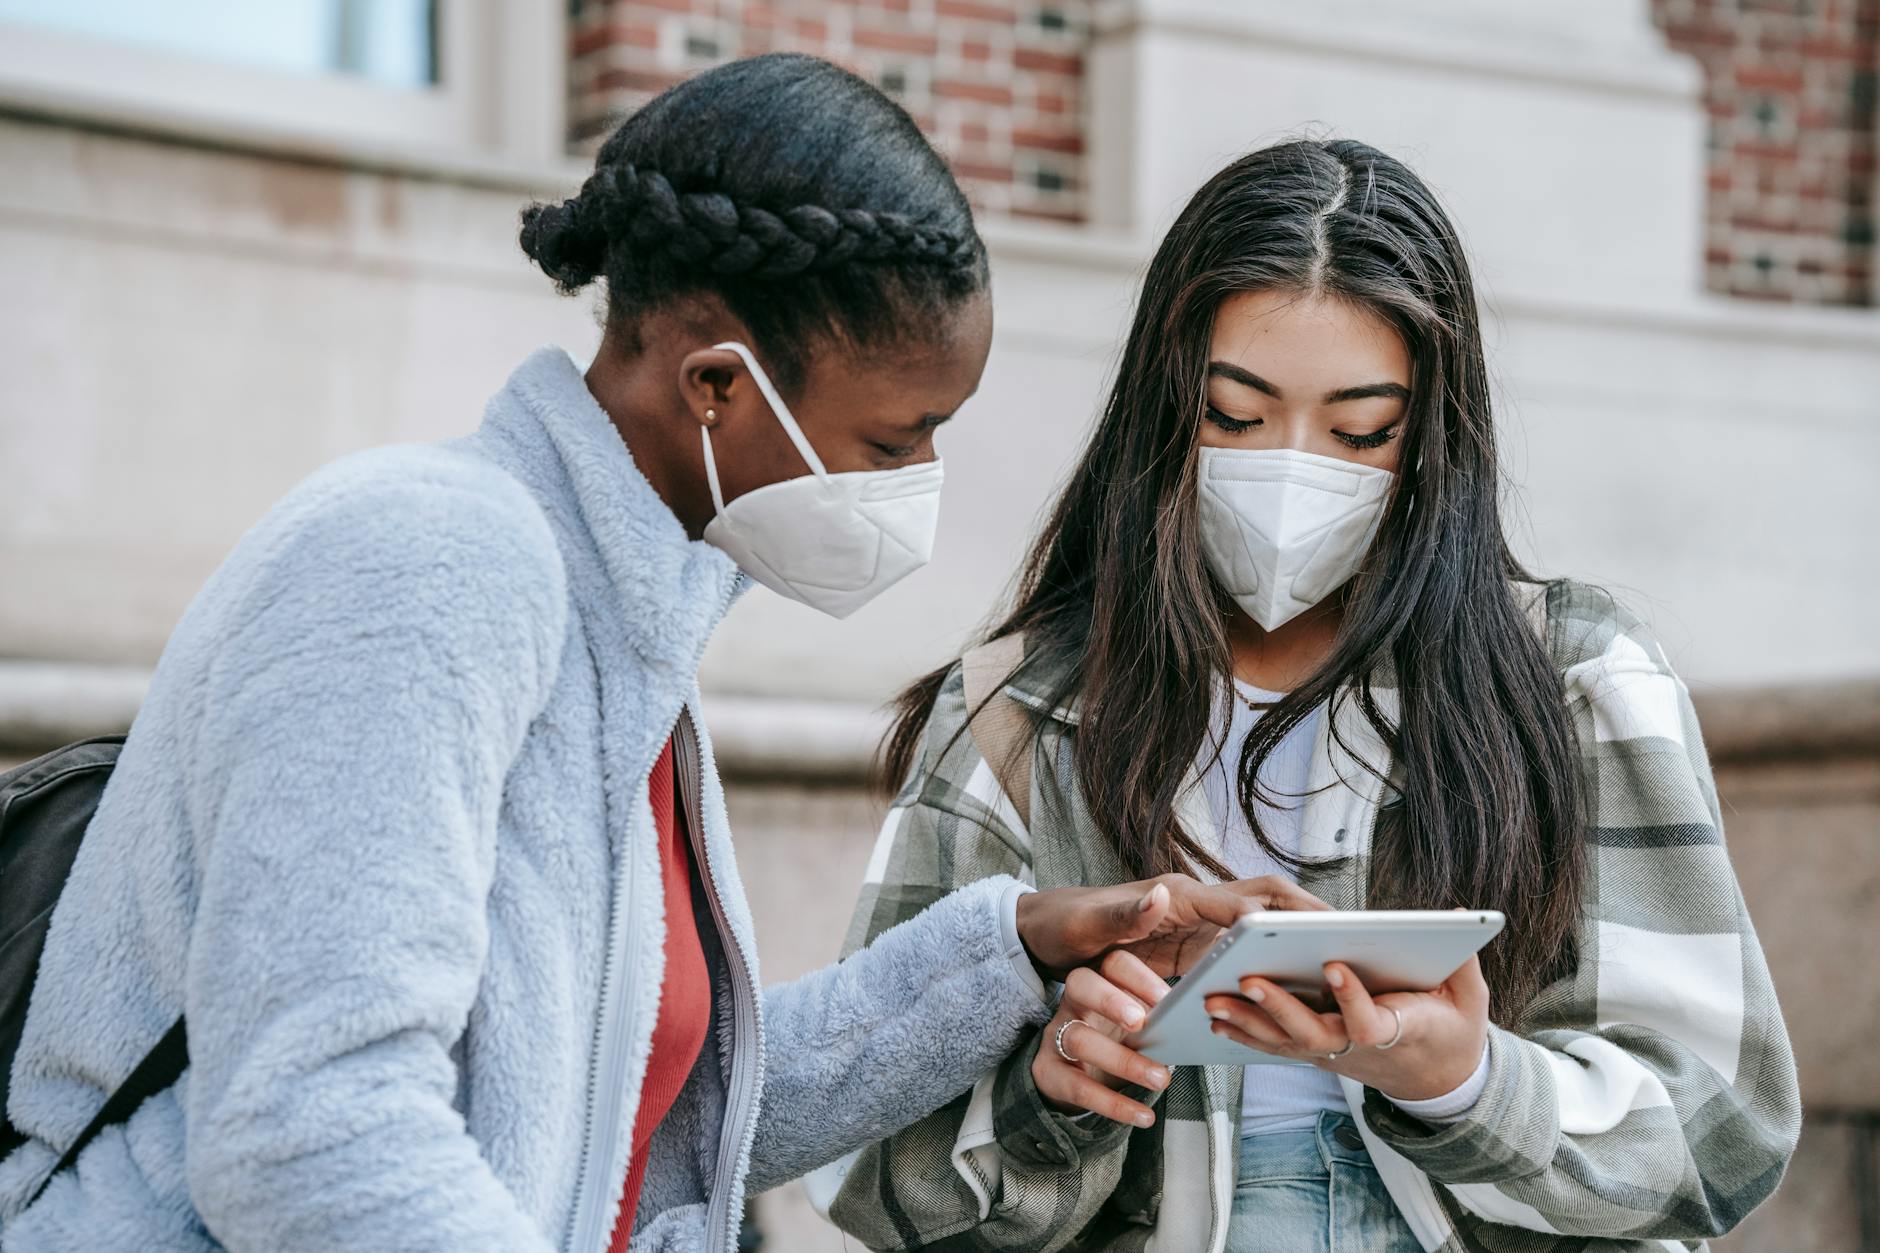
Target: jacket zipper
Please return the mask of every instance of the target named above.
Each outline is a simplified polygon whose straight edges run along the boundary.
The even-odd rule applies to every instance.
[[[625,1087],[624,1075],[630,1052],[619,1038],[628,1024],[620,1023],[610,1047],[609,1030],[619,971],[638,968],[639,928],[623,925],[625,912],[630,907],[635,877],[632,850],[623,843],[609,912],[607,952],[604,959],[587,1096],[587,1123],[575,1193],[576,1205],[568,1247],[572,1253],[604,1253],[611,1239],[613,1225],[617,1221],[618,1197],[607,1195],[595,1186],[606,1136],[612,1136],[620,1120]]]
[[[568,1253],[606,1253],[618,1205],[618,1192],[603,1194],[595,1190],[597,1155],[603,1134],[612,1135],[619,1120],[627,1052],[622,1035],[631,1023],[623,1023],[609,1038],[610,1014],[620,970],[638,968],[639,930],[622,924],[632,896],[633,876],[631,850],[623,847],[610,905],[607,946],[600,987],[586,1105],[587,1115],[581,1163],[578,1171]],[[734,954],[734,982],[745,984],[744,995],[749,997],[748,963],[733,936],[728,947]],[[703,875],[719,926],[728,936],[712,876]],[[723,587],[717,612],[720,618],[736,595],[737,581]],[[688,820],[698,807],[696,781],[688,790]],[[734,1053],[734,1078],[750,1063]],[[682,706],[679,725],[689,728],[689,711]],[[702,644],[691,660],[694,674],[703,650]],[[733,1018],[740,1030],[747,1030],[741,1016]],[[754,1001],[749,1012],[750,1024],[755,1025]],[[753,1135],[747,1132],[743,1140],[746,1150]],[[692,773],[696,773],[696,748],[694,744]],[[693,841],[703,839],[695,824]],[[728,1237],[719,1247],[731,1249]],[[681,738],[675,725],[674,740]],[[624,1186],[624,1174],[616,1186]]]
[[[755,1133],[751,1115],[757,1093],[755,1070],[760,1044],[756,1034],[757,1007],[748,958],[741,938],[730,926],[718,891],[716,870],[711,865],[703,830],[701,756],[695,723],[689,707],[682,709],[674,739],[676,772],[683,783],[683,801],[693,850],[729,966],[733,1010],[732,1069],[726,1101],[726,1114],[720,1135],[719,1159],[714,1189],[723,1202],[713,1208],[707,1231],[706,1249],[732,1251],[741,1226],[741,1215],[732,1213],[730,1182]]]

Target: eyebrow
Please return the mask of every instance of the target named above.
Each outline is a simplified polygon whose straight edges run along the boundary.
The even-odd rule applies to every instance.
[[[1320,403],[1329,405],[1352,400],[1379,397],[1389,397],[1407,402],[1412,398],[1409,388],[1395,382],[1378,382],[1337,389],[1325,394]],[[1283,399],[1281,391],[1271,383],[1235,364],[1223,361],[1211,361],[1208,370],[1209,377],[1222,377],[1252,388],[1276,399]]]

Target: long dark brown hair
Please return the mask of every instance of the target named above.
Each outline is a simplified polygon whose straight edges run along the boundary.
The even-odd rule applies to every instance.
[[[1396,489],[1363,568],[1344,593],[1342,625],[1324,666],[1257,720],[1238,764],[1239,796],[1257,840],[1280,861],[1299,865],[1261,830],[1255,807],[1260,764],[1313,708],[1352,699],[1394,752],[1396,798],[1382,807],[1372,848],[1370,902],[1374,907],[1499,908],[1510,924],[1482,956],[1498,1021],[1513,1022],[1538,990],[1572,963],[1585,861],[1573,734],[1558,675],[1509,584],[1527,578],[1504,539],[1490,394],[1471,275],[1454,228],[1428,187],[1399,161],[1355,140],[1298,140],[1255,151],[1222,170],[1192,198],[1154,255],[1103,418],[1023,566],[1011,612],[986,638],[1024,632],[1027,655],[1065,676],[1056,701],[1080,700],[1076,781],[1126,868],[1139,876],[1194,869],[1231,877],[1174,819],[1178,791],[1206,736],[1220,677],[1231,670],[1224,598],[1207,569],[1199,534],[1196,466],[1213,318],[1226,297],[1254,290],[1326,294],[1376,312],[1399,332],[1412,360],[1412,392]],[[923,677],[902,695],[883,753],[884,777],[898,783],[912,767],[946,668]],[[1388,673],[1398,689],[1399,711],[1392,723],[1374,695]]]

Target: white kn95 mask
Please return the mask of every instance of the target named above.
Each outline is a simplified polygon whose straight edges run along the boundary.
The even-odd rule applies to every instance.
[[[1300,451],[1202,447],[1199,451],[1199,520],[1205,556],[1211,572],[1239,607],[1266,630],[1273,630],[1322,600],[1355,575],[1377,531],[1395,476],[1390,471]]]
[[[724,342],[714,347],[735,352],[743,361],[762,395],[812,473],[759,487],[726,504],[721,491],[710,428],[701,426],[705,468],[716,513],[702,537],[731,556],[746,573],[773,591],[841,619],[931,560],[944,470],[939,460],[888,470],[829,473],[750,349],[740,342]]]

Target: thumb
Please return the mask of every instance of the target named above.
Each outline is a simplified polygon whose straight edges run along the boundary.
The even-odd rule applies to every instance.
[[[1487,1018],[1490,1002],[1490,994],[1477,956],[1472,954],[1445,982],[1458,1009],[1474,1017]]]
[[[1170,893],[1165,885],[1158,883],[1140,897],[1119,902],[1112,910],[1110,921],[1112,932],[1110,944],[1124,943],[1148,936],[1160,926],[1170,907]]]

